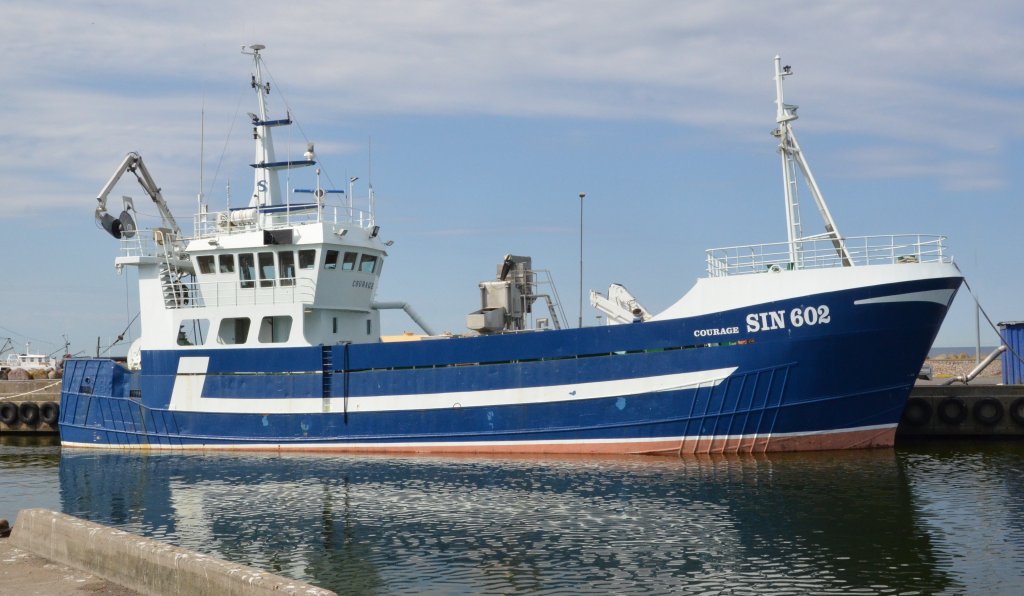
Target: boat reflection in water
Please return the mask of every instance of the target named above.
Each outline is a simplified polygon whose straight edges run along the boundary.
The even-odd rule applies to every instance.
[[[935,592],[951,587],[950,575],[937,564],[929,535],[920,528],[904,464],[892,450],[782,454],[763,457],[525,459],[356,457],[248,454],[161,454],[65,451],[60,462],[60,497],[65,512],[345,592],[433,591],[438,592],[639,592],[740,590],[807,591],[858,589]]]

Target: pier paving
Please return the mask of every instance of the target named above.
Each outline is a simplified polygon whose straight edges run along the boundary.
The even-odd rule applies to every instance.
[[[139,593],[108,581],[76,568],[56,563],[26,550],[15,547],[8,538],[0,539],[0,596],[84,596],[88,595],[103,596],[135,596]]]
[[[309,584],[126,532],[46,509],[22,509],[18,515],[10,538],[3,539],[8,545],[29,552],[43,559],[84,569],[110,581],[146,594],[207,594],[221,596],[251,596],[260,595],[331,596],[336,593]],[[19,554],[9,557],[14,564],[21,560]],[[73,582],[63,579],[64,586],[75,586]],[[22,594],[27,592],[18,590],[12,593]],[[133,594],[122,591],[113,594]]]

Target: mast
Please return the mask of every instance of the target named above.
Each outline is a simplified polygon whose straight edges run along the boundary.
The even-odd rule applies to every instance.
[[[792,75],[791,66],[781,66],[781,58],[776,54],[774,61],[777,112],[776,119],[779,126],[772,134],[780,141],[779,148],[782,164],[786,207],[787,235],[790,262],[797,269],[802,268],[802,245],[805,240],[831,239],[836,251],[844,266],[853,266],[853,262],[820,190],[793,132],[791,123],[798,118],[797,113],[798,106],[784,103],[783,78]],[[825,225],[825,234],[804,237],[801,224],[796,172],[798,168],[803,175]]]
[[[243,54],[252,55],[255,73],[251,75],[251,86],[257,95],[258,107],[258,114],[250,114],[253,126],[253,137],[256,144],[254,166],[255,171],[253,196],[250,202],[250,207],[264,207],[278,204],[280,192],[277,170],[270,164],[275,164],[275,159],[271,127],[275,124],[268,121],[266,97],[270,92],[270,82],[263,79],[263,61],[260,53],[266,46],[262,44],[249,45],[250,53],[243,50]]]
[[[263,208],[284,205],[287,201],[281,196],[278,174],[279,169],[310,166],[316,164],[312,143],[309,144],[303,160],[277,161],[275,157],[271,129],[278,126],[288,126],[292,124],[290,110],[283,119],[270,120],[265,99],[270,93],[271,87],[270,82],[264,80],[264,67],[261,52],[266,47],[261,44],[249,45],[250,52],[242,48],[242,53],[253,57],[255,73],[251,75],[251,87],[256,92],[258,103],[258,114],[249,113],[253,129],[253,138],[256,144],[255,161],[251,166],[255,169],[253,195],[248,207],[255,208],[261,212],[260,222],[267,223],[273,216],[263,212]]]
[[[199,188],[197,196],[198,209],[197,213],[204,214],[205,211],[203,201],[204,195],[203,191],[204,179],[205,127],[205,93],[204,95],[201,110],[200,150],[199,179]]]

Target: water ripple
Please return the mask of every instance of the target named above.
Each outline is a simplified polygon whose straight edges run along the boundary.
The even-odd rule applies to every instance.
[[[64,511],[348,593],[656,593],[902,593],[969,592],[1012,593],[1024,571],[1024,446],[957,444],[915,446],[896,450],[744,457],[531,459],[95,453],[66,453],[59,460],[60,505]],[[0,470],[39,490],[37,472],[53,481],[54,454],[28,452],[12,455],[5,445]]]

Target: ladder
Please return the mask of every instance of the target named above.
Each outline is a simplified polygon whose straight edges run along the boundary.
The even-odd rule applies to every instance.
[[[322,359],[322,410],[325,414],[330,411],[330,400],[332,393],[333,368],[332,353],[332,346],[328,345],[321,345]]]

